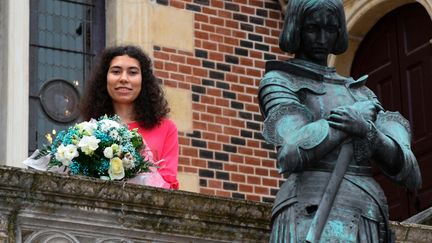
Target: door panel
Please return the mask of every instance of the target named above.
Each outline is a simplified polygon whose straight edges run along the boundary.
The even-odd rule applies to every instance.
[[[367,41],[363,41],[356,54],[352,67],[352,75],[355,79],[365,74],[370,75],[366,85],[375,92],[387,109],[392,110],[400,110],[401,106],[400,91],[400,82],[392,82],[399,79],[399,66],[397,58],[398,54],[393,50],[396,50],[398,45],[395,35],[396,29],[395,16],[390,16],[381,20],[380,25],[376,25],[373,30],[374,35],[368,33]]]
[[[390,218],[394,220],[402,220],[420,211],[432,206],[432,178],[426,173],[432,170],[432,111],[431,107],[432,99],[430,92],[432,88],[432,46],[430,42],[432,38],[432,23],[430,17],[419,3],[405,5],[391,12],[382,18],[371,30],[364,39],[357,52],[352,65],[351,75],[355,78],[364,74],[369,74],[368,86],[375,92],[386,109],[401,112],[410,122],[413,134],[412,141],[412,147],[417,159],[422,173],[423,187],[416,194],[397,187],[376,170],[375,178],[383,188],[388,200],[390,212]]]
[[[398,43],[395,35],[397,27],[396,22],[396,16],[390,14],[380,20],[368,34],[363,41],[356,54],[352,67],[352,76],[356,78],[365,74],[369,75],[367,86],[374,91],[385,108],[389,110],[397,110],[401,111],[402,107],[400,96],[401,91],[400,82],[393,82],[400,79],[399,72],[398,54],[395,50],[397,49]],[[408,199],[406,191],[401,188],[396,186],[380,172],[379,168],[374,167],[374,177],[384,190],[388,201],[390,216],[392,220],[400,220],[407,217]]]
[[[416,206],[418,211],[424,210],[432,205],[432,197],[430,197],[432,189],[432,181],[429,174],[432,169],[432,126],[431,111],[432,97],[430,93],[432,89],[432,74],[431,70],[432,52],[432,46],[430,42],[432,38],[432,23],[428,14],[420,4],[410,4],[404,9],[399,9],[397,21],[398,27],[397,38],[399,41],[399,59],[401,83],[402,91],[401,95],[404,114],[408,116],[413,130],[413,136],[412,145],[419,164],[423,180],[422,188],[417,193],[418,198],[409,197],[410,203],[410,211],[413,212]],[[415,205],[417,200],[419,205]]]

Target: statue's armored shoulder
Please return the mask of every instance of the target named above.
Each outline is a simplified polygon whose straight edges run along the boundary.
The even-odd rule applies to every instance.
[[[266,73],[260,83],[260,90],[267,86],[276,85],[288,89],[293,92],[297,92],[303,89],[306,89],[314,93],[319,94],[325,94],[325,86],[319,80],[323,78],[313,73],[306,72],[283,62],[275,61],[273,62],[267,62]],[[271,63],[276,63],[281,65],[276,67],[272,67]]]
[[[376,94],[366,86],[366,82],[369,75],[365,75],[356,80],[349,78],[348,85],[348,86],[359,101],[363,98],[367,98],[369,100],[376,100],[378,101]]]

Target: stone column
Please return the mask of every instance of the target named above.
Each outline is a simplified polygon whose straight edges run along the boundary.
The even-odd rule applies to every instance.
[[[7,14],[7,9],[8,1],[0,1],[0,65],[0,80],[7,80],[7,21],[8,23]],[[7,110],[5,106],[0,108],[0,132],[0,141],[6,141],[6,133],[7,125],[6,127],[7,119]],[[0,104],[7,104],[7,82],[2,81],[0,84]],[[5,142],[0,147],[0,164],[5,164],[6,158],[6,149],[7,147]]]
[[[1,47],[0,58],[1,62],[0,75],[1,80],[0,89],[0,99],[2,106],[0,113],[0,139],[1,143],[0,154],[0,164],[23,167],[21,163],[28,155],[28,130],[29,124],[28,120],[29,106],[29,0],[21,1],[1,1],[0,5],[1,21],[0,27],[1,31],[0,38]]]

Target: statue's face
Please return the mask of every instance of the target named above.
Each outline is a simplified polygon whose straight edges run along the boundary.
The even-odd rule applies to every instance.
[[[302,26],[301,33],[300,49],[296,55],[296,57],[322,65],[327,65],[327,58],[333,49],[339,33],[339,28],[338,19],[334,13],[324,8],[324,9],[313,12],[306,17]]]

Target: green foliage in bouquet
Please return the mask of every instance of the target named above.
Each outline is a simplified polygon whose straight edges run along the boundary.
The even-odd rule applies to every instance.
[[[51,156],[47,167],[66,167],[73,175],[82,175],[110,180],[119,180],[131,178],[142,172],[150,172],[150,167],[154,166],[149,157],[144,153],[144,146],[142,138],[137,129],[129,130],[125,124],[122,124],[118,116],[109,117],[105,116],[96,120],[92,120],[88,122],[82,122],[70,127],[66,130],[59,132],[50,146],[42,150],[35,159],[47,155]]]

